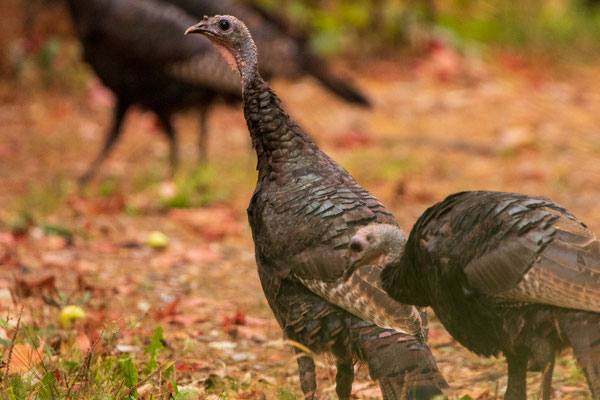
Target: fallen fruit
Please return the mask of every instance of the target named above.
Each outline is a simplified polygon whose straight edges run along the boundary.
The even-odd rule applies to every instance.
[[[63,307],[59,315],[60,322],[65,329],[69,329],[72,325],[72,321],[78,319],[85,319],[86,315],[85,311],[81,308],[77,306],[73,305],[68,305]]]
[[[163,249],[168,246],[169,241],[168,237],[166,235],[159,231],[153,231],[148,234],[147,242],[149,246],[155,249]]]

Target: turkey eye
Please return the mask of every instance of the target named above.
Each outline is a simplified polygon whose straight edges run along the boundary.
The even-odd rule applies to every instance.
[[[220,20],[218,24],[219,28],[223,31],[227,31],[230,27],[230,23],[226,20]]]

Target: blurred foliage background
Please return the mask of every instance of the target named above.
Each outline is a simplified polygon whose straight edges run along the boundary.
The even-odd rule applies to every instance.
[[[309,31],[307,38],[318,52],[326,56],[366,54],[381,57],[393,57],[399,54],[419,54],[429,49],[437,41],[448,43],[463,52],[474,52],[485,55],[491,51],[511,49],[533,58],[563,60],[575,57],[588,62],[594,61],[600,53],[600,0],[541,0],[519,1],[481,0],[247,0],[268,11],[280,16],[290,27]],[[2,0],[0,7],[0,18],[2,29],[0,37],[0,71],[5,74],[23,73],[28,61],[33,61],[43,70],[52,70],[60,75],[61,70],[72,67],[63,53],[76,55],[77,49],[64,42],[70,38],[70,21],[62,0]],[[64,71],[73,76],[74,70]]]
[[[581,55],[597,54],[600,44],[600,2],[593,0],[541,0],[519,1],[483,0],[331,0],[316,1],[288,0],[254,0],[261,6],[271,10],[277,10],[313,33],[311,38],[316,48],[322,52],[331,54],[341,51],[366,51],[370,49],[379,52],[406,47],[419,50],[433,37],[443,37],[462,47],[477,47],[483,45],[514,48],[537,53],[574,52]]]

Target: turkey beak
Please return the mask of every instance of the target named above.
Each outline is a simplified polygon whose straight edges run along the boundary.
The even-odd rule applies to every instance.
[[[194,33],[198,33],[202,34],[208,32],[209,32],[209,24],[208,17],[205,16],[204,19],[197,24],[190,27],[185,31],[185,35],[191,34]]]
[[[353,274],[360,265],[360,259],[359,259],[350,263],[350,261],[345,271],[342,280],[347,281]]]

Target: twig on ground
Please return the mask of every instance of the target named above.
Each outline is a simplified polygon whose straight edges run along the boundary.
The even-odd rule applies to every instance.
[[[80,368],[73,381],[70,386],[68,384],[68,390],[65,396],[65,399],[69,400],[72,390],[79,379],[83,377],[88,375],[89,369],[94,348],[98,343],[100,338],[96,339],[88,349],[84,360],[82,368]]]
[[[21,319],[24,306],[22,305],[20,310],[19,313],[17,323],[15,327],[15,330],[12,338],[11,341],[9,349],[5,369],[6,367],[5,376],[8,376],[10,367],[11,360],[16,340],[20,327]]]
[[[147,376],[143,379],[138,382],[138,384],[131,388],[130,389],[127,395],[127,397],[131,396],[134,392],[134,391],[138,389],[145,384],[153,377],[159,373],[161,373],[163,369],[161,364],[159,363],[157,367]],[[166,363],[166,367],[165,369],[169,367],[174,362],[174,358],[172,358]]]

